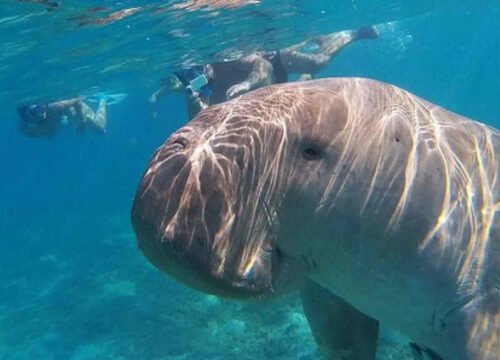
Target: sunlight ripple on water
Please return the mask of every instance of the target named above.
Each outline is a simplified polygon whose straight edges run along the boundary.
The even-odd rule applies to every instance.
[[[94,87],[105,82],[108,89],[119,91],[119,80],[123,75],[148,81],[158,78],[158,73],[165,73],[181,65],[234,58],[259,49],[274,49],[303,39],[305,34],[310,35],[399,19],[457,6],[455,1],[409,1],[385,0],[375,2],[366,0],[348,0],[324,2],[271,0],[240,0],[236,1],[218,0],[157,1],[131,0],[118,2],[89,0],[81,1],[60,1],[60,6],[54,9],[50,0],[11,0],[11,5],[0,10],[0,32],[3,38],[0,43],[3,89],[9,88],[8,84],[16,83],[27,84],[2,95],[18,100],[33,100],[41,93],[53,97],[92,91]],[[461,1],[461,7],[472,4],[476,7],[491,4],[493,0],[471,1]],[[42,72],[45,81],[37,80]]]

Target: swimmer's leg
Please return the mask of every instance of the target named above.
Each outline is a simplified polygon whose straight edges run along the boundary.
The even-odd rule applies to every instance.
[[[365,27],[355,30],[349,30],[337,32],[325,35],[318,36],[303,42],[284,49],[280,51],[281,61],[287,72],[294,73],[309,73],[313,74],[321,70],[326,66],[333,56],[337,54],[348,45],[358,40],[365,39],[373,39],[378,37],[378,31],[373,27]],[[311,43],[316,44],[318,48],[315,52],[309,53],[301,50]]]
[[[79,120],[77,124],[77,131],[81,132],[90,126],[96,129],[101,132],[105,132],[106,126],[106,102],[104,99],[100,99],[97,111],[94,112],[89,105],[82,101],[80,101],[79,105],[80,113]]]
[[[338,297],[312,281],[307,281],[300,293],[304,310],[314,337],[319,347],[326,356],[330,359],[345,359],[374,360],[376,352],[378,336],[378,322],[375,320],[363,314]]]
[[[107,117],[106,104],[106,100],[100,98],[97,110],[94,116],[91,120],[98,130],[104,132],[106,131]]]
[[[365,39],[374,39],[378,37],[378,33],[376,29],[372,26],[368,27],[363,27],[356,30],[348,30],[325,35],[319,37],[313,41],[317,42],[320,48],[320,52],[327,56],[331,58],[335,55],[346,46],[355,41]]]

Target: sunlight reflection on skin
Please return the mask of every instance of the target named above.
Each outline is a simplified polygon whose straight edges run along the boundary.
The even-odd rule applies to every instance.
[[[431,256],[433,269],[458,293],[448,293],[436,303],[437,318],[453,329],[453,321],[463,321],[465,342],[471,354],[491,354],[498,345],[499,316],[494,294],[487,292],[498,286],[494,255],[498,248],[499,185],[499,134],[497,130],[449,112],[395,87],[362,79],[328,79],[309,83],[302,89],[298,83],[258,90],[260,97],[244,96],[204,111],[170,138],[152,160],[143,180],[140,197],[152,191],[161,198],[162,207],[174,209],[171,219],[162,218],[158,231],[167,235],[161,241],[174,239],[176,233],[187,232],[186,241],[188,250],[201,232],[214,255],[209,270],[213,276],[221,278],[233,274],[240,277],[266,266],[266,245],[273,236],[271,215],[279,212],[292,184],[300,184],[301,190],[315,188],[315,213],[325,216],[346,205],[347,200],[361,219],[374,219],[388,236],[373,237],[373,246],[385,247],[387,239],[397,238],[415,228],[420,233],[406,239],[406,245],[394,253],[422,267]],[[179,155],[168,156],[172,142],[179,137],[194,139],[197,147],[181,156],[187,156],[180,173],[188,175],[179,198],[169,197],[173,190],[161,186],[174,186],[175,180],[166,184],[156,179],[164,163]],[[296,164],[292,145],[303,137],[323,140],[323,146],[338,157],[334,162],[317,161],[306,171]],[[205,196],[208,179],[218,179],[210,183],[209,195],[220,197],[224,205],[217,210],[219,225],[212,238],[204,213],[210,213],[210,200]],[[307,106],[312,93],[316,96],[316,107]]]

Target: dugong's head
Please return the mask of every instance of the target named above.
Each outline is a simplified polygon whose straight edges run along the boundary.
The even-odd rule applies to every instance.
[[[148,259],[158,268],[185,283],[204,292],[235,298],[268,297],[296,289],[314,264],[310,264],[307,257],[307,245],[294,253],[294,242],[308,242],[308,232],[321,236],[321,230],[318,225],[325,194],[328,190],[330,177],[323,174],[331,174],[337,162],[342,141],[337,136],[346,126],[349,111],[343,91],[342,82],[314,82],[289,84],[261,89],[244,95],[239,98],[204,110],[185,126],[174,133],[156,152],[149,163],[138,188],[132,210],[132,220],[140,248]]]

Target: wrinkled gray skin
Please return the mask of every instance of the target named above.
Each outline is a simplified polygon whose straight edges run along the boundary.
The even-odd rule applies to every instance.
[[[409,336],[423,351],[446,360],[474,359],[490,360],[499,358],[499,249],[499,169],[500,135],[498,131],[440,108],[393,86],[370,80],[350,78],[321,80],[272,86],[249,93],[231,101],[205,109],[194,119],[171,136],[155,153],[140,183],[132,209],[132,220],[141,250],[150,261],[163,271],[201,291],[226,297],[245,299],[263,299],[300,289],[305,311],[319,346],[333,359],[374,359],[378,328],[381,322]]]

